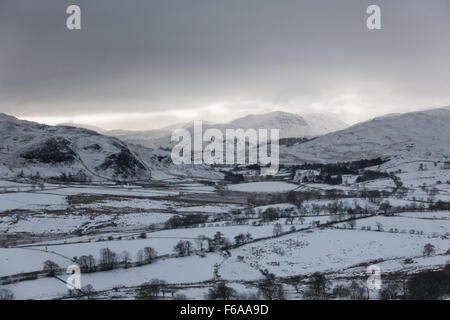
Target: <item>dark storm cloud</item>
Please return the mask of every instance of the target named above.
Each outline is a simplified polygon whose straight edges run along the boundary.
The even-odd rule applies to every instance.
[[[0,111],[24,117],[89,119],[89,115],[120,114],[119,119],[113,120],[114,126],[133,127],[122,115],[128,113],[152,115],[150,119],[168,119],[182,111],[213,119],[276,108],[294,112],[313,111],[337,113],[351,122],[377,114],[450,103],[450,83],[447,78],[450,70],[450,22],[447,17],[450,7],[448,0],[373,0],[311,1],[289,0],[98,0],[94,1],[0,0]],[[382,31],[368,31],[365,25],[366,9],[369,4],[379,4],[382,9]],[[66,9],[69,4],[78,4],[82,10],[82,31],[68,31],[65,25]]]

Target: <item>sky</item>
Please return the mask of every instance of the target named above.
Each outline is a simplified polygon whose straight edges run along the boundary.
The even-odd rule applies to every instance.
[[[446,0],[326,0],[95,0],[0,0],[0,111],[20,118],[52,124],[71,122],[94,125],[109,129],[145,130],[197,119],[222,122],[246,115],[278,110],[297,113],[321,113],[336,116],[350,124],[381,115],[450,105],[450,18],[450,1]],[[66,9],[71,3],[81,7],[81,30],[68,30],[66,26]],[[381,30],[369,30],[366,26],[367,8],[371,3],[381,7]]]

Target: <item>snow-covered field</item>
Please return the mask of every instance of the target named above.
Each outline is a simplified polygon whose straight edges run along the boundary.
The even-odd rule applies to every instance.
[[[448,236],[448,240],[450,244],[450,220],[445,220],[421,219],[405,216],[384,217],[380,216],[360,220],[356,222],[356,228],[370,227],[371,230],[377,230],[377,226],[381,227],[382,231],[391,232],[395,230],[397,232],[418,233],[433,236]]]
[[[212,185],[189,181],[160,183],[154,186],[124,185],[34,185],[9,181],[0,181],[0,190],[7,189],[0,196],[0,230],[4,247],[0,249],[0,277],[12,276],[18,278],[21,273],[41,271],[46,260],[55,261],[62,269],[72,264],[74,257],[92,255],[98,262],[101,249],[108,248],[121,257],[128,251],[132,263],[137,261],[138,252],[147,247],[155,249],[160,257],[149,265],[82,274],[82,285],[90,284],[97,290],[106,290],[106,295],[122,286],[128,287],[137,286],[152,279],[158,279],[187,287],[182,292],[192,298],[202,298],[205,289],[196,286],[206,281],[220,278],[243,290],[257,290],[243,286],[242,281],[264,279],[263,272],[270,272],[281,278],[299,275],[307,276],[315,272],[323,272],[335,277],[348,277],[364,274],[366,264],[376,263],[385,273],[410,272],[426,269],[441,268],[450,258],[447,252],[450,247],[450,212],[425,210],[430,201],[430,189],[434,187],[433,199],[447,201],[450,191],[447,183],[435,181],[447,179],[447,172],[431,163],[426,170],[418,173],[418,162],[398,166],[398,159],[389,164],[406,188],[399,194],[393,179],[377,179],[356,184],[355,176],[347,176],[343,185],[329,185],[317,183],[293,183],[289,181],[270,181]],[[60,297],[68,292],[61,281],[41,275],[36,278],[4,285],[20,299],[46,299]],[[216,252],[200,252],[206,245],[199,237],[214,238],[217,233],[228,239],[230,244],[235,244],[235,237],[242,234],[250,234],[252,242]],[[204,222],[174,229],[166,229],[165,223],[172,217],[188,217],[201,214],[208,218]],[[313,195],[299,202],[289,203],[289,199],[280,197],[290,191],[298,192],[313,191]],[[180,241],[191,241],[192,256],[178,257],[174,248]],[[264,205],[251,205],[248,200],[252,192],[274,197]],[[392,216],[381,216],[381,203],[389,203],[394,210],[408,206],[407,211],[401,209]],[[372,199],[356,195],[363,190],[376,190],[386,192],[382,197]],[[437,251],[427,258],[423,255],[424,245],[431,243]],[[268,220],[262,220],[265,212],[279,215]],[[411,206],[423,207],[420,211],[408,210]],[[349,212],[357,208],[367,213]],[[333,196],[331,190],[340,190],[339,194]],[[354,222],[338,220],[353,218]]]
[[[233,191],[246,192],[265,192],[269,193],[274,192],[287,192],[297,188],[299,186],[291,183],[281,182],[256,182],[252,183],[247,183],[232,185],[228,188]]]
[[[414,236],[406,234],[395,234],[359,231],[360,230],[322,230],[314,232],[306,233],[297,233],[281,237],[277,239],[266,240],[259,243],[247,245],[232,251],[232,257],[222,264],[220,271],[221,276],[227,279],[235,279],[244,277],[249,280],[263,277],[258,269],[267,269],[278,276],[284,277],[299,274],[309,274],[317,271],[321,272],[338,271],[368,261],[378,259],[386,260],[403,259],[410,257],[422,256],[424,244],[431,243],[435,245],[437,253],[442,253],[448,250],[449,241],[437,238],[430,239],[426,237]]]
[[[219,263],[224,259],[220,254],[212,254],[205,258],[197,256],[192,256],[183,258],[175,259],[162,260],[149,265],[128,269],[124,269],[93,273],[89,274],[83,274],[81,280],[82,286],[90,284],[97,290],[110,290],[122,286],[137,286],[154,279],[166,280],[169,283],[179,283],[200,282],[213,279],[213,268],[214,264]],[[25,281],[3,286],[4,288],[9,289],[14,293],[17,299],[46,299],[59,297],[67,294],[67,289],[65,284],[53,278],[41,278],[33,281]]]

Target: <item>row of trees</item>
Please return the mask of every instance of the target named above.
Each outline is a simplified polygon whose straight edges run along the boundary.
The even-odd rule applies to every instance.
[[[79,267],[81,272],[86,273],[91,273],[100,270],[104,271],[107,270],[111,270],[120,266],[127,268],[131,266],[132,261],[130,253],[127,251],[123,251],[120,255],[107,248],[102,248],[100,251],[98,261],[91,255],[83,255],[79,257],[74,257],[73,260]],[[150,247],[145,247],[137,252],[136,259],[136,265],[140,266],[152,263],[157,256],[157,251]],[[50,260],[46,260],[43,265],[43,271],[49,276],[55,276],[61,269],[58,264]]]

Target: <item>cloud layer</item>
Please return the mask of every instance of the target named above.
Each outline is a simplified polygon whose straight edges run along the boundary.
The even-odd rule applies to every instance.
[[[82,122],[110,128],[147,129],[195,118],[216,121],[224,121],[249,113],[277,110],[293,112],[319,112],[332,113],[351,123],[386,113],[407,111],[419,108],[450,105],[450,83],[448,79],[450,68],[450,21],[446,15],[450,10],[448,0],[346,1],[252,0],[142,0],[50,1],[1,0],[0,8],[0,111],[24,118],[56,123],[68,121]],[[82,31],[67,31],[65,8],[72,3],[80,5],[82,12]],[[375,3],[382,8],[382,30],[368,31],[365,25],[367,5]]]

